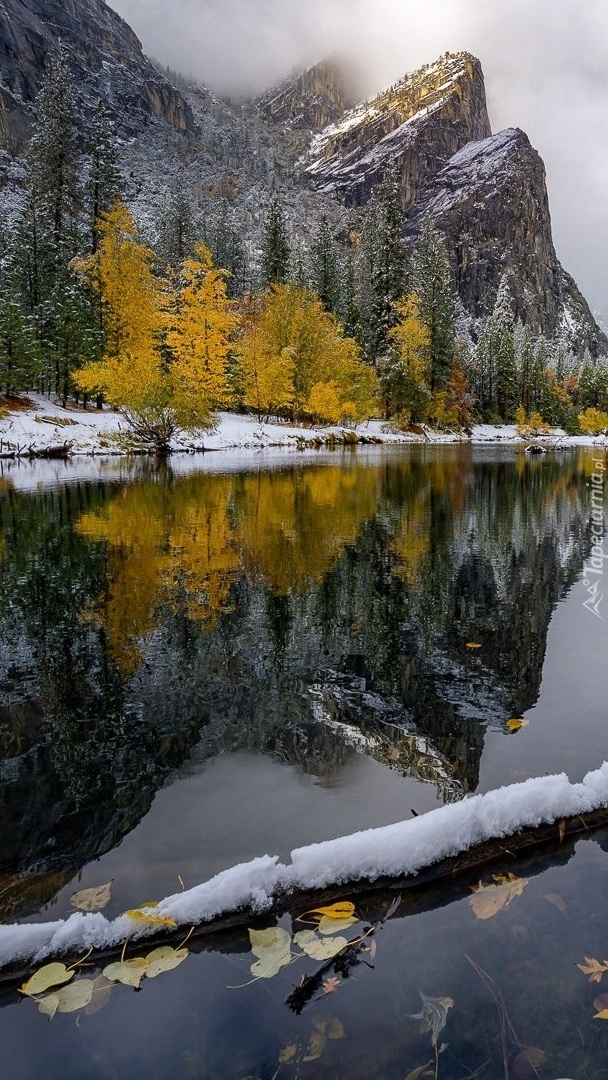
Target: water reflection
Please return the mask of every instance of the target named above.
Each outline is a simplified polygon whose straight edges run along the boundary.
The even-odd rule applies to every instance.
[[[0,903],[6,916],[35,908],[57,890],[57,880],[113,847],[143,817],[166,777],[189,760],[191,769],[219,753],[244,749],[270,755],[316,777],[335,777],[353,755],[362,751],[384,766],[434,786],[444,801],[476,789],[487,728],[531,708],[538,696],[551,612],[579,573],[589,544],[587,476],[593,465],[585,452],[531,461],[520,455],[474,458],[469,447],[343,457],[338,464],[183,476],[146,465],[136,481],[79,483],[25,495],[7,486],[0,499],[0,533],[4,554],[0,569],[0,660],[3,692],[0,719]]]

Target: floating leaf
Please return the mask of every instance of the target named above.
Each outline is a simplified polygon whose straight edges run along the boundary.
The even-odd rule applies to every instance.
[[[577,967],[585,974],[589,975],[589,982],[600,982],[604,973],[608,970],[608,961],[601,962],[596,959],[585,956],[584,959],[587,963],[583,964],[577,964]]]
[[[110,894],[112,881],[102,885],[76,892],[70,897],[70,902],[73,907],[86,912],[91,912],[101,910],[110,902]]]
[[[529,720],[522,718],[512,718],[506,721],[506,727],[512,732],[518,731],[527,726],[529,726],[530,722]]]
[[[315,914],[336,920],[342,920],[350,918],[354,915],[355,909],[355,905],[351,902],[344,901],[338,902],[332,905],[309,910],[303,914]]]
[[[145,974],[147,978],[153,978],[164,972],[172,970],[178,966],[186,959],[189,954],[189,950],[184,948],[176,950],[168,946],[164,946],[156,949],[149,953],[146,957],[146,967]]]
[[[102,973],[93,980],[93,993],[91,1001],[84,1009],[85,1015],[92,1015],[100,1011],[107,1003],[111,995],[112,984]]]
[[[89,1005],[93,996],[94,980],[90,979],[80,979],[67,986],[62,987],[56,995],[58,999],[57,1011],[61,1013],[69,1013],[77,1011]]]
[[[309,1062],[317,1060],[322,1056],[327,1044],[327,1039],[320,1031],[314,1031],[310,1038],[307,1047],[307,1053],[302,1059],[303,1062]]]
[[[349,945],[346,938],[339,936],[330,938],[320,939],[313,930],[303,930],[294,935],[294,941],[307,955],[316,960],[322,961],[330,959]]]
[[[177,927],[177,923],[174,919],[157,915],[153,915],[149,909],[156,910],[158,906],[156,902],[148,902],[135,909],[128,909],[125,914],[134,919],[141,920],[149,924],[154,924],[165,925],[173,927]]]
[[[567,909],[567,906],[564,900],[559,894],[554,893],[550,893],[545,895],[545,899],[555,907],[562,913],[566,913]]]
[[[512,1072],[514,1080],[532,1080],[533,1077],[538,1075],[538,1069],[543,1065],[546,1060],[547,1055],[543,1050],[533,1047],[523,1048],[521,1053],[517,1055],[513,1063]]]
[[[259,978],[270,978],[277,974],[279,970],[291,961],[291,938],[288,932],[279,927],[273,927],[260,931],[250,929],[249,933],[252,951],[255,956],[259,958],[250,968],[252,974]]]
[[[421,1031],[430,1031],[432,1045],[436,1047],[439,1035],[447,1023],[448,1010],[454,1006],[453,998],[446,996],[430,997],[419,991],[422,1002],[422,1010],[417,1014],[410,1014],[411,1018],[422,1020]]]
[[[500,911],[508,907],[513,900],[521,894],[528,883],[528,879],[518,878],[512,874],[506,875],[494,875],[494,882],[473,887],[474,895],[469,898],[469,902],[477,919],[487,919],[493,917]]]
[[[470,643],[466,643],[466,647],[470,649],[477,649],[482,647],[481,643],[475,642],[468,642]]]
[[[606,1008],[596,1013],[593,1018],[598,1018],[608,1020],[608,1008]]]
[[[103,974],[110,982],[117,982],[139,989],[142,979],[146,973],[147,962],[145,958],[141,957],[137,957],[124,961],[114,962],[104,968]]]
[[[356,916],[351,916],[346,918],[340,919],[323,915],[319,921],[317,927],[318,932],[323,935],[332,934],[348,929],[359,921]]]
[[[54,993],[39,999],[38,1004],[39,1011],[50,1019],[54,1017],[57,1011],[59,1003],[59,998],[58,994]]]
[[[298,1050],[298,1044],[290,1044],[282,1049],[279,1054],[279,1062],[282,1064],[289,1064],[295,1060]]]
[[[41,968],[28,980],[19,988],[20,992],[25,995],[30,996],[38,995],[53,987],[59,986],[70,981],[74,975],[74,969],[68,970],[65,965],[58,963],[51,963]]]
[[[423,1065],[416,1068],[406,1075],[405,1080],[419,1080],[419,1078],[426,1074],[433,1063],[430,1061]]]
[[[341,979],[337,977],[333,976],[325,980],[322,984],[322,989],[324,994],[328,994],[335,991],[341,984]]]

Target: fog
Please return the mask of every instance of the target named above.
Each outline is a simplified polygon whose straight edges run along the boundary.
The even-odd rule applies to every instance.
[[[344,55],[361,71],[361,96],[377,91],[423,63],[430,62],[445,51],[469,50],[482,61],[493,131],[512,125],[523,128],[545,161],[556,248],[565,268],[574,276],[593,308],[608,318],[608,279],[604,271],[604,246],[608,237],[608,141],[605,136],[608,109],[608,3],[598,0],[466,0],[322,0],[170,0],[113,0],[111,5],[132,25],[148,54],[223,93],[259,92],[289,74],[330,54]]]

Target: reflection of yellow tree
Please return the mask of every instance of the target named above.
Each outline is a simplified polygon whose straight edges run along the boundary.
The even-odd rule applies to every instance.
[[[278,594],[301,590],[318,584],[335,563],[345,544],[356,540],[363,522],[375,513],[377,499],[376,476],[374,471],[365,467],[349,470],[327,467],[306,470],[298,474],[279,472],[261,474],[254,482],[248,477],[238,504],[239,545],[247,573],[253,577],[260,576]]]
[[[457,459],[451,453],[449,457],[429,461],[420,475],[420,485],[403,508],[391,544],[391,549],[398,558],[396,573],[410,585],[419,583],[425,562],[430,551],[434,515],[438,507],[456,517],[462,512],[466,498],[467,486],[471,475],[470,462],[461,457]]]
[[[226,605],[229,591],[239,565],[238,555],[231,543],[231,531],[229,517],[231,481],[225,477],[197,477],[180,482],[169,488],[155,482],[126,488],[103,512],[84,514],[79,523],[79,531],[92,540],[108,542],[108,590],[98,601],[97,616],[106,629],[110,649],[120,668],[128,674],[134,671],[140,660],[140,641],[154,628],[161,605],[177,610],[184,601],[187,617],[214,624],[218,611]]]
[[[108,543],[108,581],[105,593],[98,598],[95,615],[106,631],[110,650],[123,673],[132,674],[140,660],[142,639],[152,631],[163,608],[184,613],[187,618],[200,621],[212,628],[219,612],[227,608],[231,586],[241,571],[280,594],[316,587],[337,560],[345,544],[355,540],[363,522],[375,512],[377,496],[376,472],[365,467],[349,470],[327,467],[295,472],[273,472],[233,477],[199,475],[171,484],[147,483],[126,488],[102,511],[83,515],[77,528],[90,540]]]

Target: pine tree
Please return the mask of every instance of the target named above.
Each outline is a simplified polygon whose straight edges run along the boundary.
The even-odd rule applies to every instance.
[[[288,278],[290,258],[290,248],[285,220],[279,199],[276,195],[272,200],[264,221],[261,248],[262,257],[260,270],[262,286],[267,286],[273,283],[285,283]]]
[[[357,296],[357,287],[354,258],[349,254],[342,263],[339,282],[339,295],[337,313],[344,329],[345,336],[354,338],[361,345],[362,318]]]
[[[309,278],[311,287],[328,311],[334,312],[338,309],[339,293],[338,250],[326,216],[322,215],[312,241],[309,260],[310,265]]]
[[[498,414],[503,422],[512,421],[517,401],[517,375],[515,361],[514,330],[514,321],[511,298],[507,279],[504,274],[500,283],[494,308],[490,319],[491,327],[491,343],[496,373],[496,399]]]
[[[216,266],[226,270],[229,276],[226,281],[227,295],[231,298],[242,295],[246,287],[247,273],[247,260],[245,248],[240,231],[235,225],[229,212],[227,200],[222,200],[220,212],[214,229],[211,249]]]
[[[97,221],[103,213],[108,212],[114,204],[124,198],[125,186],[119,164],[118,151],[110,115],[103,100],[99,99],[88,134],[90,164],[87,185],[87,205],[91,237],[91,251],[96,250],[98,240]]]
[[[427,215],[424,221],[420,237],[414,252],[412,275],[412,287],[418,298],[420,318],[428,333],[429,339],[429,379],[432,392],[444,389],[450,376],[454,356],[455,338],[454,324],[455,306],[448,261],[442,236]]]
[[[74,254],[79,221],[83,201],[80,177],[80,155],[77,136],[76,101],[72,78],[63,46],[59,45],[47,54],[43,81],[35,102],[36,125],[28,153],[28,166],[29,182],[40,212],[44,212],[54,259]]]
[[[363,232],[363,311],[365,351],[369,360],[375,364],[381,355],[385,355],[390,347],[390,331],[397,321],[394,305],[403,297],[406,275],[406,257],[402,234],[402,217],[400,183],[396,171],[392,168],[387,173],[381,186],[371,199],[366,211]]]
[[[186,259],[193,256],[201,235],[202,227],[194,200],[185,183],[182,174],[177,176],[158,225],[158,248],[162,264],[166,266],[176,267]]]

